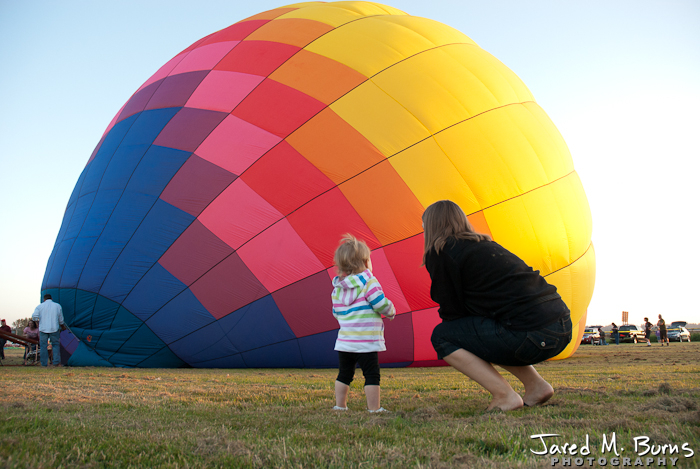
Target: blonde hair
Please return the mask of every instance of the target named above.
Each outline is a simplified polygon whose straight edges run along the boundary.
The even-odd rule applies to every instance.
[[[364,241],[356,239],[353,235],[347,233],[341,238],[340,243],[334,254],[334,262],[337,269],[338,275],[345,275],[358,274],[362,272],[367,268],[366,264],[370,257],[370,249]]]
[[[424,245],[423,266],[428,253],[432,248],[438,254],[444,247],[449,237],[450,238],[470,240],[478,242],[492,240],[489,235],[476,232],[468,220],[466,215],[460,207],[455,203],[449,200],[442,200],[432,204],[426,208],[422,216],[424,231]]]

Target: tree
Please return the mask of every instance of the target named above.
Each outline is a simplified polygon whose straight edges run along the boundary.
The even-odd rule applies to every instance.
[[[28,326],[29,322],[32,320],[31,317],[27,317],[29,318],[19,319],[15,320],[12,324],[12,329],[18,332],[19,333],[24,330],[24,328]]]

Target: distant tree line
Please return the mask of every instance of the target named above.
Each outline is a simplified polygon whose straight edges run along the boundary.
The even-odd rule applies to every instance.
[[[11,326],[14,331],[19,334],[21,334],[24,329],[24,328],[28,326],[30,321],[32,320],[31,317],[27,317],[29,318],[18,319],[13,322]]]

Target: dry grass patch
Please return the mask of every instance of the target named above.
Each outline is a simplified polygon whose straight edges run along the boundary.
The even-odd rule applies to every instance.
[[[543,363],[537,369],[555,387],[556,395],[546,406],[507,413],[485,413],[489,394],[451,368],[383,369],[382,404],[393,412],[383,415],[366,414],[360,373],[350,389],[349,412],[332,412],[335,370],[243,370],[52,368],[11,366],[0,368],[0,468],[41,467],[210,467],[449,468],[453,467],[516,468],[550,467],[546,458],[531,454],[539,445],[529,435],[541,433],[561,433],[561,442],[581,442],[588,433],[592,448],[599,448],[604,434],[616,433],[618,440],[629,446],[634,435],[648,435],[654,444],[680,444],[687,442],[696,452],[700,451],[700,344],[686,343],[660,348],[630,345],[582,348],[569,360]],[[698,467],[699,455],[679,467]],[[521,384],[506,375],[517,391]]]

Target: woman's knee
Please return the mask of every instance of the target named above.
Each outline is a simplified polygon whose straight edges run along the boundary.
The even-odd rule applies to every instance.
[[[453,353],[461,347],[450,340],[447,334],[448,330],[445,326],[445,323],[440,323],[435,327],[431,336],[431,342],[434,349],[437,353],[438,359],[442,359],[447,356]]]

